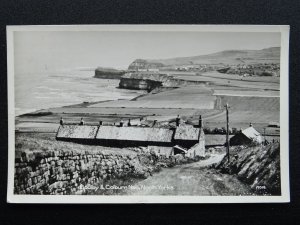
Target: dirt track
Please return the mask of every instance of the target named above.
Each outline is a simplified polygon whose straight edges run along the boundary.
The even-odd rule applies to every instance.
[[[208,169],[207,166],[220,161],[224,157],[223,153],[222,155],[212,155],[209,159],[200,161],[198,162],[164,169],[160,172],[153,175],[153,176],[146,179],[135,184],[134,185],[142,188],[139,190],[128,190],[126,194],[133,195],[196,195],[201,196],[224,195],[251,195],[249,187],[239,181],[236,177],[219,173],[213,169]]]

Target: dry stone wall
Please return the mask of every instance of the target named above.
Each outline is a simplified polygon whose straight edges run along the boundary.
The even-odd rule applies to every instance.
[[[111,178],[120,178],[129,176],[133,177],[144,178],[150,175],[156,167],[151,165],[151,155],[143,156],[131,155],[120,155],[104,154],[100,152],[91,151],[87,151],[83,153],[77,152],[52,151],[50,152],[34,152],[22,152],[21,157],[16,159],[15,166],[14,192],[17,194],[82,194],[82,188],[83,186],[100,184]],[[145,157],[144,161],[149,162],[148,165],[139,163]],[[155,163],[152,159],[152,165]]]
[[[20,156],[15,161],[15,169],[14,194],[31,194],[56,195],[85,194],[85,187],[100,186],[113,179],[140,178],[144,179],[151,175],[155,172],[159,171],[161,167],[170,167],[179,164],[188,162],[188,159],[180,155],[168,157],[162,156],[158,156],[152,153],[140,153],[135,155],[105,154],[99,150],[99,151],[35,151],[31,151],[21,152]]]

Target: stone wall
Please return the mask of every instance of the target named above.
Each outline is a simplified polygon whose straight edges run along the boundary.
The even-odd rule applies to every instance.
[[[80,152],[78,151],[50,151],[46,152],[38,151],[33,151],[19,152],[18,156],[15,161],[15,169],[14,194],[38,194],[49,195],[54,194],[56,195],[85,194],[85,188],[92,186],[98,187],[106,182],[114,179],[139,178],[143,179],[149,177],[154,172],[159,171],[161,167],[169,167],[177,164],[186,163],[190,160],[181,156],[158,156],[152,152],[149,152],[130,155],[114,154],[105,154],[99,150]]]
[[[112,178],[120,178],[129,176],[136,177],[147,177],[154,169],[154,167],[150,165],[142,165],[140,162],[142,156],[130,155],[116,155],[108,154],[106,155],[100,152],[91,151],[87,151],[83,153],[77,152],[52,151],[50,152],[36,152],[22,152],[21,157],[16,159],[15,166],[15,177],[14,192],[17,194],[82,194],[81,186],[100,184],[106,180]],[[149,156],[145,157],[149,159]]]

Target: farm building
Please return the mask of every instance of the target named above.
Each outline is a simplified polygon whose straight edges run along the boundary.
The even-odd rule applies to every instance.
[[[200,142],[196,144],[189,149],[186,154],[187,157],[192,158],[197,157],[195,156],[205,157],[205,147],[203,142]]]
[[[239,132],[234,136],[231,138],[229,142],[231,146],[236,145],[242,145],[254,143],[258,143],[260,144],[262,143],[262,139],[261,134],[257,131],[251,126]]]
[[[204,134],[203,129],[196,128],[190,125],[184,124],[180,124],[176,129],[174,139],[175,144],[181,146],[188,148],[192,147],[193,146],[199,142],[200,138],[204,137]]]
[[[101,126],[94,126],[86,125],[82,126],[78,125],[64,125],[59,127],[56,137],[57,140],[72,141],[78,141],[84,140],[103,145],[107,145],[112,146],[112,145],[121,146],[147,146],[151,145],[158,146],[170,146],[179,145],[188,148],[194,145],[199,142],[199,139],[204,139],[204,131],[200,128],[196,128],[191,125],[182,124],[174,129],[150,127],[133,127]]]
[[[87,126],[69,125],[61,125],[58,130],[56,135],[56,139],[58,140],[69,141],[80,142],[87,143],[91,143],[95,139],[99,126]]]
[[[78,143],[90,144],[114,147],[121,147],[155,146],[161,148],[156,148],[156,152],[160,154],[167,155],[174,154],[173,146],[178,146],[183,149],[190,149],[189,152],[183,152],[195,157],[197,155],[202,156],[205,149],[205,139],[201,120],[201,125],[195,127],[191,125],[181,124],[175,128],[140,127],[101,126],[77,125],[61,125],[58,130],[56,137],[57,140],[77,142]]]

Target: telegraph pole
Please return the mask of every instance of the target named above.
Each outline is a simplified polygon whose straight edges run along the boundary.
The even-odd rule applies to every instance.
[[[266,136],[265,131],[266,133],[266,128],[264,126],[263,130],[264,128],[264,146],[266,143]]]
[[[228,102],[225,106],[226,110],[226,121],[227,125],[226,136],[226,143],[227,151],[228,163],[230,162],[229,147],[229,122],[228,107],[229,109]]]

